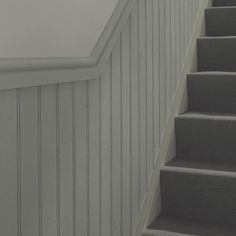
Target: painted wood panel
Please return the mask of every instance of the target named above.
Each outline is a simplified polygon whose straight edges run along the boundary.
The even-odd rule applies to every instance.
[[[19,200],[19,196],[17,190],[18,164],[19,165],[18,159],[17,130],[17,94],[16,90],[11,91],[2,91],[0,94],[0,131],[3,136],[0,140],[0,185],[1,189],[0,198],[0,235],[17,235],[18,227],[18,213],[17,204]]]
[[[56,140],[56,130],[57,126],[55,120],[56,122],[56,85],[50,86],[45,86],[41,88],[40,101],[41,108],[41,113],[40,117],[41,121],[41,153],[40,151],[41,158],[41,162],[42,176],[41,174],[42,192],[42,235],[49,236],[57,236],[57,154],[56,149],[57,145]]]
[[[33,88],[20,89],[20,120],[21,132],[20,136],[21,168],[21,231],[22,235],[28,236],[33,235],[39,236],[41,228],[41,216],[40,212],[41,204],[41,191],[39,175],[40,175],[41,169],[39,150],[39,128],[38,124],[39,120],[39,110],[38,97],[39,89],[35,87]]]
[[[82,82],[80,83],[75,83],[74,88],[74,101],[75,109],[74,107],[75,117],[75,168],[75,205],[75,222],[76,224],[75,235],[88,235],[89,231],[89,160],[88,131],[88,122],[89,113],[88,106],[88,82]],[[104,172],[107,173],[107,171]]]
[[[0,168],[0,186],[3,191],[0,195],[0,235],[10,236],[134,236],[150,181],[158,158],[158,154],[175,94],[179,83],[185,57],[193,32],[200,5],[205,0],[139,0],[134,3],[132,10],[111,54],[109,55],[99,79],[92,81],[85,81],[5,91],[0,93],[0,130],[4,135],[0,142],[1,163]]]

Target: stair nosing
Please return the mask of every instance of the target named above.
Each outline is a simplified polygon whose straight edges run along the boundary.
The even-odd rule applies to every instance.
[[[202,40],[215,40],[230,39],[236,39],[236,36],[232,35],[233,36],[205,36],[199,37],[198,36],[197,41]]]
[[[230,6],[220,6],[216,7],[212,6],[213,7],[208,7],[204,10],[209,10],[207,9],[212,10],[226,9],[236,9],[236,6],[234,5]]]
[[[195,71],[197,72],[193,72],[187,73],[187,76],[192,75],[232,75],[236,76],[236,70],[235,72],[219,71]]]
[[[197,175],[212,176],[223,177],[232,178],[236,178],[236,172],[224,171],[215,170],[205,169],[194,168],[184,167],[167,166],[163,166],[162,168],[161,166],[161,171],[164,172],[173,172],[177,173],[192,174]]]
[[[143,235],[152,236],[163,236],[161,235],[166,236],[164,235],[169,236],[195,236],[192,234],[178,233],[170,231],[155,229],[146,229],[143,233]]]
[[[188,111],[188,112],[176,115],[175,119],[188,119],[205,120],[222,121],[235,121],[236,123],[236,114],[232,114],[218,113],[212,113],[200,112]]]

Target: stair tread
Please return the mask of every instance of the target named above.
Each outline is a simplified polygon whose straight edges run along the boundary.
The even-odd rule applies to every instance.
[[[200,71],[198,72],[192,72],[187,74],[190,75],[200,75],[198,76],[205,75],[231,75],[236,76],[236,72],[219,71]]]
[[[217,10],[215,11],[222,9],[232,9],[236,8],[236,5],[222,5],[224,6],[213,7],[215,6],[209,7],[207,7],[206,10]]]
[[[185,219],[178,217],[172,217],[165,214],[162,214],[156,218],[151,224],[148,228],[153,230],[153,235],[155,235],[155,230],[167,232],[174,232],[180,234],[186,235],[211,236],[220,236],[224,235],[231,236],[235,236],[236,234],[236,226],[232,224],[227,224],[211,223],[204,221],[200,221]],[[173,234],[168,234],[171,235]]]
[[[221,171],[236,172],[236,163],[229,163],[217,162],[213,162],[198,160],[191,160],[177,157],[167,163],[166,166],[169,167],[177,167],[186,168],[197,169],[210,170]]]
[[[236,114],[230,114],[218,113],[196,112],[189,111],[184,113],[183,113],[177,116],[177,118],[193,119],[197,119],[214,120],[221,120],[228,121],[226,120],[232,121],[236,121]]]
[[[236,1],[234,0],[213,0],[213,5],[214,7],[229,6],[235,6],[236,5]]]

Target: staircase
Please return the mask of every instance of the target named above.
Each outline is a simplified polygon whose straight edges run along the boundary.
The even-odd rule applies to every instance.
[[[236,236],[236,230],[236,0],[213,0],[213,8],[208,8],[205,13],[206,21],[206,37],[198,39],[197,43],[198,53],[198,72],[187,75],[188,101],[188,111],[176,117],[176,157],[164,166],[161,171],[161,183],[162,213],[152,222],[146,235],[189,235],[212,236]]]

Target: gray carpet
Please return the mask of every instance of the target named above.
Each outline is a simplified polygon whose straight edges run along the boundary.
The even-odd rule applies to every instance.
[[[198,58],[198,70],[201,71],[216,71],[235,72],[236,70],[236,36],[231,36],[233,37],[210,37],[200,38],[197,40]]]
[[[176,119],[176,148],[177,156],[190,159],[191,160],[198,160],[213,161],[223,161],[229,163],[236,163],[236,117],[232,116],[221,116],[204,114],[190,113],[185,113],[187,114],[179,115]]]
[[[212,224],[208,222],[196,221],[191,220],[183,219],[179,217],[173,217],[162,214],[161,216],[150,225],[150,228],[159,230],[163,231],[167,231],[166,236],[169,236],[168,231],[171,232],[181,233],[185,235],[188,234],[188,235],[209,236],[235,236],[236,228],[236,226],[231,224]]]
[[[160,180],[162,207],[162,212],[151,224],[148,231],[150,235],[187,235],[210,236],[236,236],[236,230],[236,0],[213,0],[213,7],[206,10],[206,36],[197,40],[198,60],[198,72],[192,73],[187,76],[188,103],[188,111],[177,116],[175,121],[176,147],[176,157],[161,168]]]
[[[225,171],[223,172],[235,172],[236,175],[236,163],[229,163],[222,161],[216,161],[212,162],[197,160],[191,160],[187,158],[183,158],[177,157],[167,163],[166,166],[171,167],[179,167],[195,169],[204,170]]]
[[[188,98],[188,111],[205,112],[215,113],[230,114],[236,114],[236,73],[230,72],[232,73],[223,73],[215,72],[211,73],[206,72],[202,73],[192,73],[187,76]]]
[[[217,7],[213,8],[210,8],[206,9],[205,13],[206,19],[206,36],[235,36],[236,34],[236,7],[223,7],[215,8]],[[228,22],[232,22],[229,25]]]
[[[217,7],[226,6],[235,6],[236,4],[236,0],[213,0],[213,6]]]

